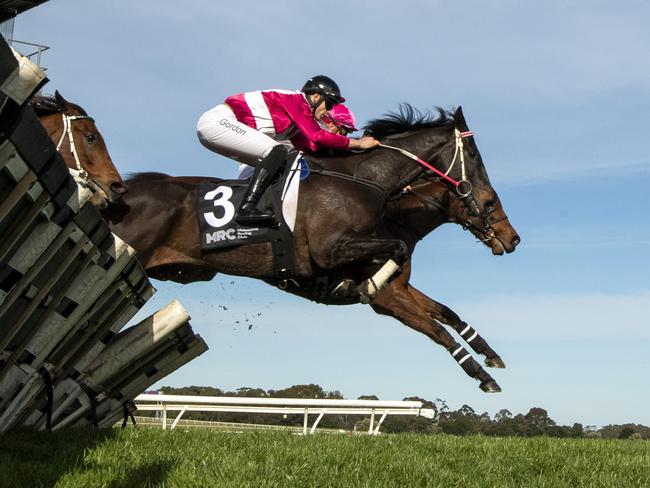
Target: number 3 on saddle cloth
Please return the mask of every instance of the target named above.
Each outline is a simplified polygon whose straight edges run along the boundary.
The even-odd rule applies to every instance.
[[[258,207],[262,210],[270,209],[276,217],[279,225],[275,228],[260,228],[243,226],[234,221],[235,214],[240,205],[248,185],[248,180],[225,180],[218,182],[204,182],[199,185],[197,208],[201,249],[207,251],[252,243],[271,242],[273,250],[274,264],[274,274],[279,286],[286,286],[287,280],[295,276],[295,247],[292,232],[295,224],[300,181],[309,177],[309,168],[301,153],[297,153],[280,177],[266,191],[260,200]]]

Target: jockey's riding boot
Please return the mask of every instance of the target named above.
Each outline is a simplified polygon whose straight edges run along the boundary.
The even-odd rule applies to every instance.
[[[242,203],[235,216],[235,221],[241,225],[252,226],[267,227],[275,225],[277,222],[276,218],[272,213],[260,211],[257,207],[257,205],[264,192],[274,178],[284,166],[288,152],[286,146],[279,145],[274,147],[271,151],[257,166],[251,178],[251,181],[242,201]]]
[[[251,181],[242,201],[242,203],[235,217],[236,222],[242,225],[253,226],[260,226],[264,227],[271,226],[277,221],[273,213],[260,211],[257,207],[259,201],[274,175],[262,167],[257,167],[254,172]]]

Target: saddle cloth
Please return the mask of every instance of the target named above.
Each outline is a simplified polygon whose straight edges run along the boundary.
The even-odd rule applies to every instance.
[[[248,185],[248,180],[225,180],[218,182],[205,182],[200,184],[198,193],[197,212],[199,224],[201,250],[211,250],[253,243],[272,241],[278,230],[274,229],[240,226],[234,219],[235,213],[240,205]],[[270,209],[274,213],[280,224],[280,228],[291,234],[295,226],[300,182],[308,176],[308,166],[299,152],[287,167],[283,175],[263,195],[258,206],[262,210]]]

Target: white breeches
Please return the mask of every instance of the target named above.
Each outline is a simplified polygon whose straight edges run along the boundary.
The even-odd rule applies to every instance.
[[[199,119],[197,125],[197,135],[202,145],[214,152],[240,162],[240,177],[248,177],[252,172],[251,166],[255,166],[258,162],[270,152],[272,148],[280,143],[267,135],[238,121],[229,106],[221,104],[203,114]]]

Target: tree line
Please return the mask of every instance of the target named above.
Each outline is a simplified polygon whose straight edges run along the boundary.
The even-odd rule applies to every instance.
[[[436,413],[434,421],[421,417],[399,416],[388,416],[382,425],[382,432],[389,433],[415,432],[426,434],[446,433],[454,435],[519,436],[523,437],[542,436],[554,437],[624,439],[650,439],[650,427],[637,424],[609,425],[599,429],[594,426],[584,426],[578,422],[570,426],[559,425],[549,417],[547,410],[540,407],[533,407],[525,414],[514,414],[506,409],[502,409],[492,417],[486,412],[478,414],[470,405],[464,405],[456,410],[451,410],[445,401],[438,398],[433,401],[418,397],[408,397],[403,400],[421,401],[424,408],[433,409]],[[193,386],[177,388],[165,386],[159,389],[159,393],[178,395],[221,396],[271,398],[344,399],[339,390],[327,391],[317,384],[302,384],[279,390],[243,387],[233,391],[225,391],[218,388],[202,386]],[[183,416],[187,419],[289,426],[302,425],[303,415],[211,412],[188,412]],[[368,430],[369,418],[359,415],[325,415],[319,423],[319,428],[326,428],[350,430]],[[374,395],[362,395],[359,399],[379,399]],[[142,412],[138,415],[153,415],[153,412]]]

